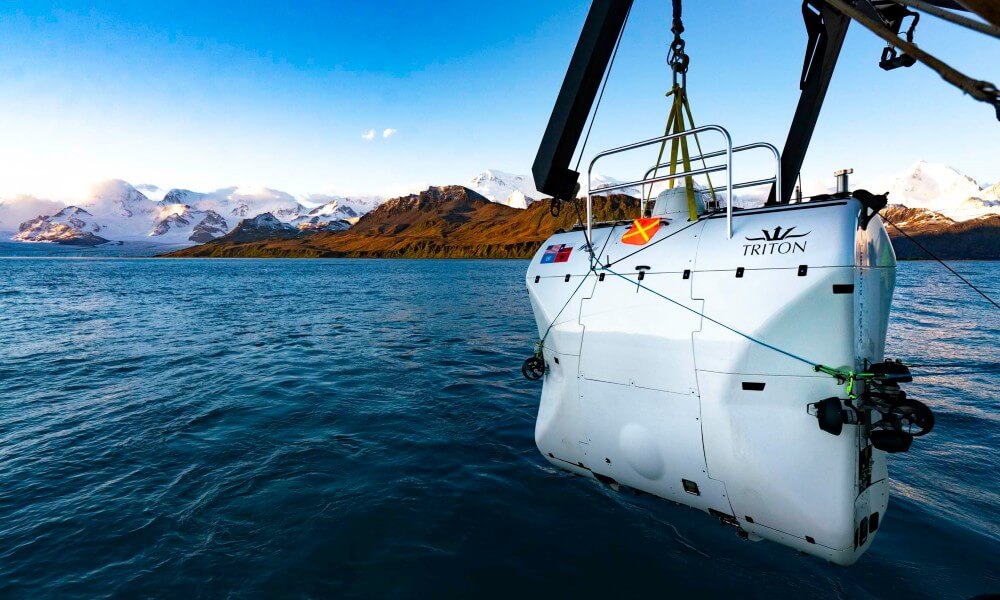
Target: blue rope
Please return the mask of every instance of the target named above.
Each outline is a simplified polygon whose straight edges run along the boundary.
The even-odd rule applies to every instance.
[[[562,313],[575,296],[586,280],[594,271],[593,266],[594,255],[592,244],[588,241],[588,248],[590,252],[590,259],[591,271],[585,275],[578,286],[570,295],[566,302],[553,319],[546,331],[537,345],[536,354],[540,354],[549,333]],[[613,224],[609,233],[600,252],[602,254],[613,236],[618,224]]]
[[[855,381],[870,379],[874,376],[870,373],[857,373],[829,367],[782,349],[744,333],[701,312],[687,306],[638,282],[634,282],[624,275],[614,271],[608,266],[598,264],[601,271],[605,271],[620,278],[669,302],[756,344],[812,367],[814,371],[821,372],[836,378],[842,383],[846,383],[848,396],[854,398],[853,391]],[[553,319],[542,338],[537,345],[536,354],[541,353],[548,335],[558,319],[590,275],[598,270],[591,262],[591,272],[584,275],[580,283]]]
[[[592,273],[587,273],[582,279],[580,283],[577,287],[571,294],[563,306],[554,317],[541,339],[537,345],[536,354],[540,354],[549,333],[556,323],[559,317],[572,300],[573,298]]]
[[[808,365],[819,371],[827,372],[825,369],[841,374],[842,372],[838,370],[829,368],[790,352],[776,347],[761,340],[755,338],[706,315],[703,313],[682,304],[660,293],[645,286],[638,282],[634,282],[638,287],[647,291],[711,322],[750,341]],[[627,281],[631,284],[633,282],[625,276],[618,273],[606,267],[600,268]],[[843,376],[853,376],[853,373],[843,373]]]

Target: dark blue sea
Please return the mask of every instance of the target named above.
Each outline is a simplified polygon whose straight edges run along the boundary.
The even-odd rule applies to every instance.
[[[519,369],[537,336],[523,283],[524,261],[217,260],[0,258],[0,597],[389,597],[396,598],[559,597],[962,598],[1000,589],[1000,313],[933,263],[901,263],[888,354],[925,367],[909,390],[936,411],[937,427],[907,454],[891,456],[892,499],[873,547],[853,568],[836,567],[774,544],[746,542],[705,514],[646,497],[621,493],[550,467],[533,447],[533,427],[540,385],[522,380]],[[963,263],[955,268],[995,297],[1000,296],[997,263]]]

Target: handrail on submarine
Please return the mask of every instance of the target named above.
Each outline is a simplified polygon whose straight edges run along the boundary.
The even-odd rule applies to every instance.
[[[780,153],[774,145],[762,142],[745,145],[733,148],[731,134],[724,128],[717,125],[707,125],[685,131],[665,135],[615,148],[598,153],[589,164],[587,176],[587,239],[592,239],[593,218],[592,205],[593,194],[625,189],[639,185],[643,186],[651,184],[721,171],[726,171],[727,240],[732,238],[733,189],[746,188],[773,182],[780,198],[781,190],[781,162]],[[671,163],[656,165],[647,171],[644,178],[639,180],[592,188],[592,176],[594,165],[604,157],[708,131],[719,133],[725,139],[726,149],[691,157],[688,162],[726,156],[725,164],[692,169],[683,172],[651,177],[651,173],[662,167],[670,167]],[[762,148],[772,151],[776,161],[775,177],[733,184],[732,171],[733,153]]]
[[[733,184],[732,189],[741,189],[770,184],[774,184],[779,197],[782,191],[781,178],[781,159],[779,150],[772,144],[764,142],[759,142],[733,147],[733,154],[756,149],[769,149],[775,158],[775,176],[768,178],[747,181]],[[714,158],[727,154],[725,149],[690,157],[689,162]],[[658,169],[670,167],[672,163],[663,163],[651,167],[644,176],[647,178]],[[640,201],[640,209],[644,214],[645,196]],[[719,191],[719,188],[712,187],[708,191],[712,192]]]

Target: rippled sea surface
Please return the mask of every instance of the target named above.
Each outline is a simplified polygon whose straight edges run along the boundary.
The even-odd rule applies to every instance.
[[[873,547],[854,568],[838,568],[771,543],[746,543],[705,514],[654,499],[623,494],[550,467],[533,447],[533,427],[540,385],[523,381],[518,370],[536,336],[525,290],[523,261],[199,260],[0,259],[0,596],[355,596],[400,597],[713,595],[730,597],[961,598],[1000,589],[1000,314],[932,263],[901,263],[887,355],[927,366],[910,390],[936,410],[937,429],[906,454],[890,457],[893,497]],[[956,268],[995,297],[1000,296],[998,263],[956,263]]]

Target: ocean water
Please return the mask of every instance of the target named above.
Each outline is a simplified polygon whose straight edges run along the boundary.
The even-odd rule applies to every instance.
[[[936,410],[937,427],[908,453],[890,457],[893,497],[873,547],[853,568],[836,567],[771,543],[740,541],[733,530],[692,509],[615,491],[548,466],[533,445],[533,426],[541,384],[524,381],[518,371],[536,336],[523,282],[524,261],[0,259],[0,597],[200,596],[207,597],[587,597],[616,595],[849,598],[964,598],[1000,589],[1000,314],[932,263],[901,263],[888,354],[926,367],[910,391]],[[956,268],[995,297],[1000,296],[997,263],[956,263]]]

